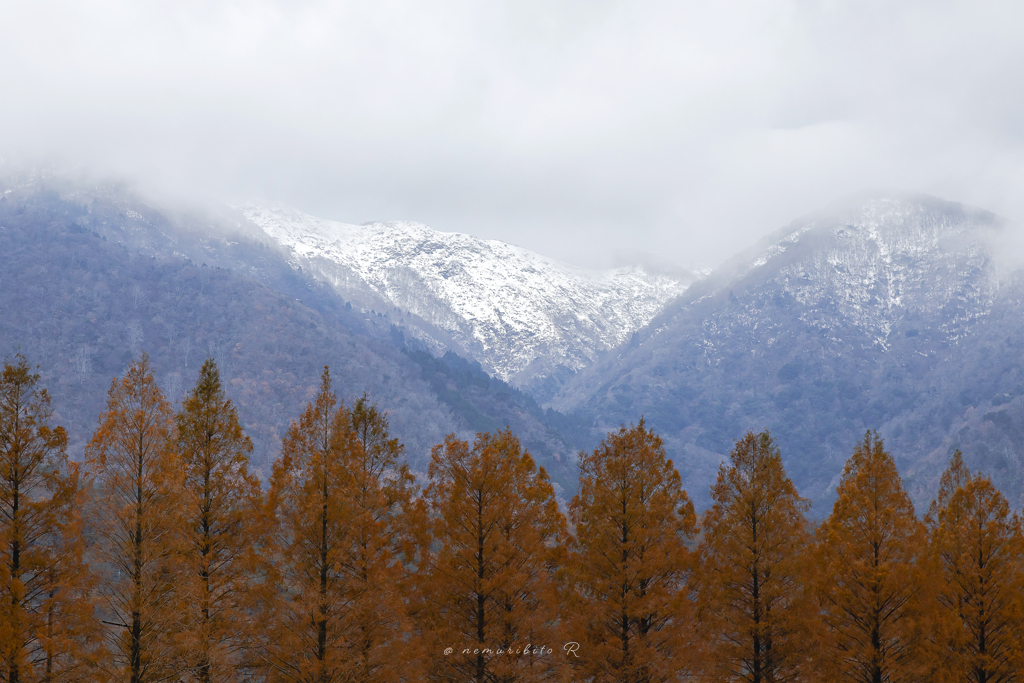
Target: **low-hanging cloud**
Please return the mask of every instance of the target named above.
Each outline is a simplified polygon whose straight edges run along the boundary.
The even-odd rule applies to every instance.
[[[1017,2],[688,2],[589,0],[282,2],[108,2],[5,3],[0,28],[0,58],[6,69],[0,89],[0,155],[14,161],[63,165],[130,180],[152,193],[233,201],[261,197],[348,222],[402,219],[509,241],[583,265],[604,265],[643,251],[684,266],[715,263],[787,221],[845,194],[876,186],[928,192],[1024,218],[1024,42],[1020,36],[1024,7]]]

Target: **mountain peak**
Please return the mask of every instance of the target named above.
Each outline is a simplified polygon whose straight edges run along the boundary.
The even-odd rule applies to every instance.
[[[769,427],[791,459],[786,463],[800,489],[816,500],[828,500],[841,471],[843,457],[868,427],[877,429],[905,456],[916,463],[942,445],[939,436],[952,427],[935,415],[954,415],[961,400],[959,386],[974,383],[973,377],[961,377],[956,363],[969,361],[982,386],[998,373],[980,361],[994,344],[1018,343],[1011,333],[1002,333],[1000,321],[1017,315],[1020,284],[999,275],[993,239],[1004,222],[990,213],[928,196],[886,193],[848,198],[794,221],[739,255],[687,291],[628,346],[574,377],[551,403],[567,411],[587,407],[605,416],[610,425],[643,413],[678,457],[685,481],[712,481],[717,464],[744,430]]]
[[[345,297],[389,314],[395,323],[439,353],[449,348],[480,361],[486,369],[503,379],[525,387],[548,383],[556,373],[574,373],[594,360],[598,353],[622,344],[661,311],[666,302],[685,291],[693,279],[681,273],[651,272],[637,265],[598,272],[575,267],[510,244],[459,233],[441,232],[415,222],[376,222],[358,226],[320,219],[291,209],[247,207],[243,215],[289,252],[291,259],[334,287]]]

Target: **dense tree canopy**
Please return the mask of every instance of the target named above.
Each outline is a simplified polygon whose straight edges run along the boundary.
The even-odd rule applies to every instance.
[[[817,544],[818,594],[827,632],[823,655],[829,669],[846,680],[867,683],[921,680],[926,670],[925,649],[925,597],[927,574],[925,528],[916,516],[892,458],[876,433],[868,432],[847,461],[831,515],[818,530]]]
[[[696,521],[692,503],[681,485],[679,474],[667,458],[660,438],[647,428],[642,418],[637,425],[610,433],[598,449],[582,456],[580,490],[570,505],[570,517],[575,529],[568,566],[570,593],[565,605],[565,618],[573,637],[580,640],[582,655],[571,660],[574,670],[589,680],[643,683],[670,680],[690,662],[695,633],[690,602],[692,559],[686,544],[695,535]]]
[[[768,431],[743,435],[721,468],[700,521],[660,438],[643,420],[610,432],[596,450],[579,454],[579,493],[568,503],[510,429],[478,433],[470,442],[453,434],[433,448],[427,475],[418,483],[390,426],[391,415],[365,395],[346,405],[338,399],[327,367],[305,410],[292,422],[266,485],[249,470],[251,443],[214,360],[204,362],[176,411],[156,384],[148,357],[141,353],[112,384],[82,466],[67,458],[65,431],[54,424],[49,396],[23,356],[6,363],[0,381],[0,672],[7,683],[225,681],[328,683],[415,681],[653,683],[692,679],[760,683],[812,680],[1009,682],[1019,680],[1024,650],[1024,541],[1019,517],[987,477],[970,471],[954,452],[928,515],[919,521],[891,456],[873,431],[866,434],[846,463],[831,514],[812,535],[805,517],[808,507],[783,469],[782,454]]]
[[[804,514],[808,507],[784,472],[780,450],[767,431],[757,434],[749,432],[735,444],[728,467],[723,463],[712,491],[713,506],[704,513],[701,522],[703,536],[699,550],[699,582],[697,588],[701,632],[704,638],[703,667],[713,679],[763,683],[801,680],[804,675],[814,631],[815,610],[806,593],[809,574],[806,559],[809,537]]]

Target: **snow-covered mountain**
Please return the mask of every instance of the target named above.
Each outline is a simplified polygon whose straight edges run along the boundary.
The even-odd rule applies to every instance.
[[[704,285],[735,288],[753,282],[778,289],[778,294],[790,298],[798,309],[800,322],[831,337],[856,334],[862,345],[887,351],[901,322],[914,318],[935,323],[922,332],[948,345],[968,334],[973,323],[989,311],[998,291],[998,273],[994,263],[992,250],[1001,222],[991,213],[922,196],[889,195],[839,201],[829,209],[785,227],[731,261]],[[764,335],[767,321],[757,306],[747,305],[741,314],[733,309],[719,313],[734,323],[760,329],[765,344],[774,343]]]
[[[149,353],[162,386],[179,398],[195,376],[197,358],[215,355],[264,465],[278,453],[281,433],[311,395],[322,366],[330,365],[340,396],[368,394],[387,411],[415,469],[423,471],[430,447],[452,431],[463,437],[509,425],[570,494],[577,476],[569,453],[593,447],[606,431],[642,417],[661,437],[698,508],[705,505],[719,464],[746,430],[771,429],[800,493],[814,500],[813,515],[824,515],[852,444],[876,428],[895,458],[916,503],[926,507],[951,452],[960,448],[969,467],[987,472],[1015,505],[1024,502],[1024,246],[1011,244],[1024,235],[1019,227],[987,212],[930,197],[883,194],[848,200],[790,224],[688,287],[688,278],[630,269],[592,274],[513,247],[409,224],[341,225],[282,210],[246,209],[251,221],[232,211],[213,215],[168,213],[121,191],[62,186],[19,189],[0,197],[0,232],[11,266],[0,292],[0,339],[9,350],[29,349],[54,391],[56,407],[79,449],[89,436],[109,382],[141,348]],[[480,371],[467,357],[482,360],[561,413],[540,407],[531,397]],[[426,354],[410,335],[418,335],[437,352],[449,346],[456,354]]]
[[[961,447],[968,462],[1007,482],[1017,482],[1024,471],[1024,427],[1018,428],[1018,412],[1024,417],[1024,371],[1019,360],[1024,336],[1024,280],[997,246],[1014,231],[992,213],[929,197],[886,194],[851,199],[788,225],[718,269],[671,304],[631,341],[571,378],[550,403],[563,410],[590,409],[609,427],[643,416],[661,434],[696,499],[706,503],[705,482],[713,480],[717,466],[745,430],[769,428],[780,444],[788,469],[803,494],[819,501],[828,501],[846,458],[866,429],[877,429],[895,454],[918,501],[927,502],[951,448]],[[1024,489],[1014,484],[1005,490],[1016,498]]]
[[[496,376],[520,386],[537,389],[561,372],[571,374],[591,363],[599,352],[622,344],[660,312],[669,300],[683,292],[695,278],[687,273],[654,273],[637,266],[604,271],[589,271],[558,262],[522,248],[494,240],[485,240],[464,234],[440,232],[421,224],[400,222],[353,225],[320,219],[294,210],[248,206],[242,214],[287,251],[293,263],[334,286],[345,297],[384,314],[440,352],[447,347],[475,359]]]
[[[362,313],[354,303],[351,307],[326,284],[295,268],[262,232],[239,222],[236,211],[183,213],[160,208],[119,187],[93,187],[57,181],[6,188],[0,182],[0,246],[8,257],[0,273],[0,347],[10,356],[21,350],[38,370],[53,398],[54,420],[68,431],[70,456],[79,461],[104,404],[111,378],[122,374],[132,358],[146,352],[154,376],[169,401],[177,403],[191,387],[205,358],[214,357],[227,391],[254,446],[252,469],[268,477],[288,427],[314,395],[324,366],[329,366],[338,397],[349,403],[364,393],[388,415],[392,435],[404,444],[407,462],[415,473],[426,473],[432,448],[450,434],[471,439],[475,433],[509,427],[549,473],[561,497],[572,496],[578,474],[571,454],[592,443],[588,421],[542,409],[535,401],[455,354],[435,357],[412,344],[400,345],[388,320]]]

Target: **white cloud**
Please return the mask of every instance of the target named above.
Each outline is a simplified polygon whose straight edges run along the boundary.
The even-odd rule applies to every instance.
[[[684,2],[593,0],[286,2],[109,2],[6,2],[0,24],[0,151],[18,159],[53,160],[135,179],[148,188],[178,195],[261,195],[345,221],[403,218],[510,241],[568,260],[591,264],[616,260],[615,251],[648,252],[683,263],[716,262],[801,213],[866,187],[891,187],[927,191],[1024,218],[1024,39],[1020,38],[1024,6],[1009,2]]]

